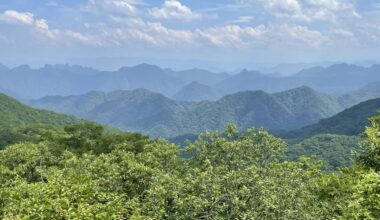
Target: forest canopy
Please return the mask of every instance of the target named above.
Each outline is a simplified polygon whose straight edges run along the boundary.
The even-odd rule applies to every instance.
[[[321,169],[322,162],[302,156],[292,161],[283,159],[286,151],[286,142],[261,129],[251,129],[241,132],[233,125],[227,126],[223,132],[206,132],[182,148],[163,139],[152,140],[145,136],[135,133],[107,133],[102,126],[91,123],[84,123],[53,129],[40,126],[32,128],[1,129],[0,172],[0,215],[2,219],[380,219],[380,115],[370,120],[372,124],[364,133],[364,140],[360,145],[361,152],[352,166],[328,172]]]

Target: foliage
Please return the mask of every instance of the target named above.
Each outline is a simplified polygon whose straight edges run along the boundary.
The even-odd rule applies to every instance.
[[[289,143],[290,143],[286,150],[286,159],[290,160],[294,160],[302,156],[312,157],[323,162],[322,168],[325,170],[333,170],[345,166],[351,166],[355,159],[355,152],[360,151],[358,144],[361,139],[355,136],[350,136],[327,134],[320,134],[306,139],[299,142],[294,143],[290,139]]]
[[[21,128],[20,141],[9,141],[10,144],[0,151],[0,218],[5,219],[378,219],[380,215],[380,177],[378,172],[366,166],[356,165],[326,174],[321,169],[321,163],[306,157],[301,157],[294,162],[282,161],[286,143],[261,129],[249,129],[241,133],[234,124],[227,126],[223,132],[206,132],[182,148],[163,139],[151,140],[139,134],[131,133],[107,133],[102,126],[91,123],[84,123],[53,129],[35,126],[30,133]],[[372,153],[365,153],[360,158],[371,158]],[[369,136],[366,143],[374,143]]]
[[[360,160],[364,165],[377,171],[380,171],[380,115],[378,115],[370,119],[371,123],[371,126],[366,129],[364,133],[365,139],[362,144],[362,149],[363,147],[364,152],[361,156],[360,154]]]

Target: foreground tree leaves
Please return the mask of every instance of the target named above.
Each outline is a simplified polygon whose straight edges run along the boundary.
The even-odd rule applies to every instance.
[[[190,143],[182,150],[177,146],[161,139],[152,141],[141,135],[128,133],[113,134],[105,132],[102,127],[92,124],[80,124],[57,131],[33,131],[33,138],[23,137],[23,142],[11,145],[0,151],[0,218],[5,219],[380,219],[380,179],[376,163],[376,149],[371,146],[377,146],[377,138],[372,135],[380,130],[376,127],[366,131],[367,139],[366,146],[370,146],[361,157],[360,164],[331,173],[321,172],[321,163],[304,157],[294,162],[282,161],[285,143],[262,130],[250,129],[241,133],[232,125],[228,126],[223,133],[214,132],[202,134],[196,141]]]

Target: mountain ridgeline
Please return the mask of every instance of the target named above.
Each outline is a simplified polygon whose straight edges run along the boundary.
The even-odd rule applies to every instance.
[[[108,93],[100,92],[91,92],[84,95],[64,97],[60,96],[46,97],[29,103],[35,107],[48,109],[57,112],[76,115],[84,118],[111,125],[121,129],[137,131],[154,136],[163,136],[168,137],[189,134],[195,134],[210,130],[217,130],[222,129],[229,123],[235,123],[242,129],[253,127],[263,127],[267,129],[295,129],[317,122],[321,119],[334,115],[343,109],[336,100],[326,95],[319,93],[308,87],[301,87],[287,91],[270,94],[263,91],[249,91],[228,95],[216,101],[188,102],[176,101],[160,94],[141,89],[130,91],[117,91]]]
[[[163,69],[157,66],[145,64],[132,67],[123,67],[116,71],[99,71],[94,69],[79,66],[59,65],[47,65],[38,69],[31,69],[28,65],[21,66],[11,69],[5,67],[0,69],[0,88],[19,98],[25,99],[32,98],[41,98],[46,96],[59,95],[67,96],[68,95],[77,95],[86,93],[92,91],[100,91],[109,92],[117,90],[131,90],[143,88],[169,96],[173,96],[184,86],[194,81],[211,85],[219,82],[229,77],[229,74],[217,74],[204,70],[195,69],[191,70],[177,72],[170,69]]]
[[[380,82],[372,82],[374,83],[370,83],[363,87],[357,90],[348,93],[338,98],[338,100],[341,104],[343,106],[346,108],[352,107],[352,106],[357,104],[371,99],[375,99],[380,97]]]
[[[283,76],[276,74],[263,74],[257,71],[244,70],[237,74],[231,75],[224,73],[214,73],[206,70],[196,69],[177,71],[147,64],[142,64],[134,67],[123,67],[115,71],[99,71],[94,69],[79,66],[59,65],[47,65],[38,69],[32,69],[28,66],[21,66],[14,68],[0,67],[0,89],[15,97],[23,99],[34,99],[49,96],[57,96],[79,95],[94,91],[111,92],[117,90],[132,90],[142,88],[182,101],[216,100],[226,95],[242,91],[251,91],[262,90],[270,93],[283,91],[302,86],[307,86],[324,93],[334,96],[340,96],[352,91],[360,89],[367,84],[380,81],[380,65],[375,65],[370,68],[346,64],[337,64],[326,67],[315,67],[303,70],[290,76]]]
[[[318,123],[301,128],[294,131],[286,132],[280,136],[284,138],[304,138],[309,137],[320,134],[332,134],[354,136],[360,135],[365,128],[365,127],[370,125],[368,118],[375,116],[379,112],[380,108],[380,98],[366,101],[345,110],[331,117],[322,120]]]

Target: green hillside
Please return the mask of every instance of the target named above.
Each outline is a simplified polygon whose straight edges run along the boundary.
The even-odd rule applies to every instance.
[[[274,95],[279,102],[286,106],[286,107],[292,114],[297,116],[298,120],[297,121],[306,123],[307,122],[314,121],[316,122],[323,118],[329,117],[339,112],[343,109],[339,103],[333,98],[327,95],[317,92],[309,87],[304,86],[298,88],[274,94]],[[295,125],[299,127],[299,124]]]
[[[379,98],[380,96],[380,82],[373,82],[375,83],[371,83],[360,89],[349,93],[345,95],[338,98],[338,100],[341,104],[343,106],[347,108],[351,107],[359,103],[372,99]]]
[[[29,107],[23,104],[12,98],[0,93],[0,127],[13,127],[28,126],[40,124],[41,125],[62,126],[75,123],[81,121],[73,116],[68,116],[59,114],[44,110],[37,110]]]
[[[313,136],[317,134],[324,134],[328,133],[331,134],[348,135],[350,136],[355,135],[359,135],[365,128],[369,123],[368,118],[373,117],[380,109],[380,99],[373,99],[359,104],[352,107],[341,112],[336,115],[326,119],[323,119],[319,122],[315,124],[290,132],[286,132],[280,136],[287,138],[300,138],[309,137]]]
[[[93,92],[79,96],[57,97],[47,97],[40,100],[33,101],[31,105],[64,113],[72,114],[129,131],[136,131],[153,136],[159,136],[172,137],[187,134],[197,134],[209,130],[220,130],[230,123],[236,123],[240,129],[252,127],[261,127],[269,129],[294,129],[317,122],[321,119],[334,115],[341,110],[340,105],[331,98],[306,87],[302,87],[281,93],[269,94],[262,91],[253,91],[241,92],[226,96],[216,101],[192,102],[183,102],[170,99],[160,94],[141,89],[130,91],[118,91],[109,93]]]

